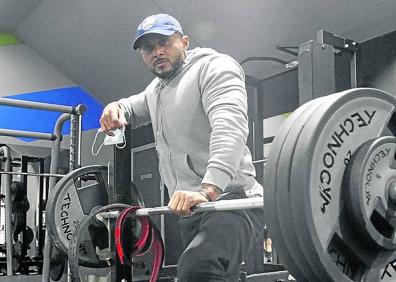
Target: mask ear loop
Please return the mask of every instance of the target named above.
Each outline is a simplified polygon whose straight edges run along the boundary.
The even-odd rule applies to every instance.
[[[122,149],[126,147],[126,143],[125,132],[125,126],[123,126],[123,144],[122,146],[118,146],[118,144],[116,144],[116,146],[118,149]]]
[[[102,132],[100,128],[99,128],[97,132],[93,141],[92,147],[91,148],[91,152],[93,156],[97,156],[99,153],[104,144],[103,142],[95,153],[94,150],[94,146],[95,144],[99,133]]]

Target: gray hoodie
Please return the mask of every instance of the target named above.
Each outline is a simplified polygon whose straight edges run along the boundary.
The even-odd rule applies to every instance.
[[[142,93],[119,100],[133,128],[152,122],[161,177],[168,189],[170,196],[177,190],[199,191],[202,183],[214,184],[222,190],[243,189],[248,190],[257,184],[255,180],[255,171],[249,150],[246,145],[248,133],[247,100],[244,78],[244,72],[238,63],[230,57],[207,48],[197,48],[187,52],[187,58],[178,73],[171,80],[162,80],[156,77]]]

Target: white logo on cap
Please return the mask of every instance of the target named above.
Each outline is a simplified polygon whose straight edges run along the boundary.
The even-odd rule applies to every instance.
[[[154,16],[149,16],[151,17],[146,18],[142,23],[141,25],[143,30],[147,30],[151,28],[155,22],[156,20]]]

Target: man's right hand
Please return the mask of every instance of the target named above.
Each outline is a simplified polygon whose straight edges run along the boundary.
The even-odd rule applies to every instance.
[[[122,127],[127,125],[127,122],[125,118],[125,113],[121,106],[116,102],[112,102],[105,107],[101,116],[100,121],[102,131],[108,135],[112,136],[115,134],[110,130],[114,130],[118,128],[122,128]]]

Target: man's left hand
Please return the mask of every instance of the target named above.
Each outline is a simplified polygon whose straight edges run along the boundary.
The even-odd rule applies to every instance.
[[[199,203],[208,202],[208,201],[203,195],[198,192],[190,191],[176,191],[172,196],[168,204],[168,207],[174,212],[182,216],[188,216],[192,215],[191,208],[197,204]]]
[[[208,199],[204,195],[199,192],[187,191],[176,191],[172,196],[168,204],[169,208],[176,213],[182,216],[192,216],[191,208],[199,203],[208,202]],[[201,189],[213,202],[222,191],[213,184],[203,183]]]

